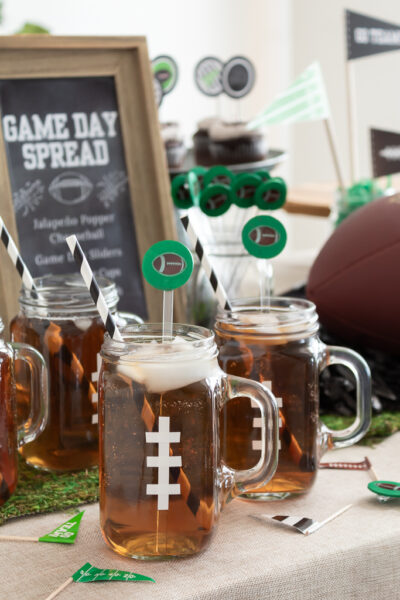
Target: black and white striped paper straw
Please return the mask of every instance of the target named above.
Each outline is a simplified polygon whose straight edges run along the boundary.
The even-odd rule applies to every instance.
[[[180,219],[183,226],[205,273],[210,282],[220,306],[224,310],[232,310],[232,307],[228,299],[227,295],[212,266],[197,235],[190,222],[188,215],[184,215]]]
[[[78,267],[88,290],[94,302],[107,331],[112,339],[123,342],[123,339],[117,327],[114,319],[108,308],[107,304],[91,269],[84,253],[75,235],[72,235],[66,238],[66,241]]]
[[[6,249],[8,254],[18,273],[22,281],[24,287],[31,292],[32,296],[38,298],[38,292],[32,276],[28,268],[23,260],[13,239],[7,229],[2,218],[0,216],[0,234],[1,240]]]

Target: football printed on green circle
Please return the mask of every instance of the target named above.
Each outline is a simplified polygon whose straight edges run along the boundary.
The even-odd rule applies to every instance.
[[[273,217],[265,215],[260,215],[249,220],[244,227],[242,233],[242,241],[247,251],[252,255],[258,258],[269,259],[278,255],[285,247],[287,239],[286,231],[282,223]]]
[[[174,203],[177,208],[182,209],[187,209],[193,206],[192,196],[189,188],[188,179],[186,174],[181,174],[174,177],[172,181],[171,188],[171,192]]]
[[[400,498],[400,482],[384,481],[373,481],[368,484],[368,489],[373,492],[379,495],[390,497],[395,497]]]
[[[204,213],[208,216],[213,217],[221,216],[228,211],[231,205],[231,193],[230,189],[227,185],[219,184],[213,184],[208,186],[201,192],[200,203],[200,207],[203,213]]]
[[[192,255],[186,246],[179,242],[172,240],[165,240],[156,243],[148,249],[143,258],[142,267],[143,275],[147,282],[157,289],[166,291],[173,290],[185,284],[189,279],[193,270],[193,260]]]
[[[247,208],[251,206],[255,203],[255,198],[256,192],[262,181],[258,175],[249,173],[245,173],[237,176],[231,186],[232,202],[239,207],[243,208]]]
[[[153,76],[158,80],[161,85],[163,95],[170,93],[176,85],[178,77],[178,68],[176,62],[171,56],[165,55],[161,55],[152,60],[152,68]]]
[[[221,184],[229,186],[234,179],[234,175],[227,167],[220,165],[209,168],[204,176],[204,180],[203,184],[205,188],[206,187],[211,184]]]
[[[276,210],[282,207],[286,200],[287,188],[283,178],[276,177],[265,181],[257,188],[255,195],[255,203],[260,210]]]

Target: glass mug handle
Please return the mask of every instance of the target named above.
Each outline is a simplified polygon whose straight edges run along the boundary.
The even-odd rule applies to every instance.
[[[48,397],[48,373],[46,364],[42,355],[32,347],[28,345],[20,343],[11,343],[15,360],[21,360],[28,365],[30,373],[30,414],[26,422],[20,425],[18,431],[18,447],[34,440],[38,437],[45,427],[47,423],[49,402]]]
[[[238,397],[245,397],[256,404],[261,414],[260,418],[261,428],[261,457],[255,466],[245,470],[234,470],[222,461],[222,487],[227,495],[232,498],[250,489],[256,488],[267,483],[275,473],[278,461],[279,445],[279,412],[277,402],[273,393],[257,382],[243,378],[224,374],[222,378],[226,384],[227,394],[223,395],[221,408],[231,400]]]
[[[320,423],[321,443],[321,448],[323,451],[330,448],[337,448],[346,447],[355,444],[365,435],[369,428],[371,423],[371,379],[370,370],[365,360],[356,352],[347,348],[323,345],[324,355],[324,361],[321,370],[328,366],[340,364],[348,368],[353,373],[356,383],[356,407],[357,413],[354,421],[348,428],[341,430],[334,430],[329,428],[324,424]]]

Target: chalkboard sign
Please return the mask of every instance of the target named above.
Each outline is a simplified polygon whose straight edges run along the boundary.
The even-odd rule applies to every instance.
[[[1,117],[0,170],[6,173],[6,183],[0,181],[0,213],[10,230],[18,235],[21,253],[34,276],[75,272],[75,267],[64,238],[75,232],[94,271],[115,281],[120,293],[119,309],[133,311],[145,318],[158,319],[161,304],[143,281],[141,271],[141,260],[148,247],[161,239],[175,237],[162,144],[159,135],[150,67],[143,38],[45,38],[33,36],[17,43],[15,38],[3,38],[0,42],[0,111]],[[9,313],[10,295],[3,284],[0,303]],[[5,283],[6,268],[2,257],[0,275],[0,282]],[[58,57],[54,50],[60,46],[68,50]],[[32,65],[33,74],[28,74],[26,61]],[[95,49],[99,54],[99,64],[94,61]],[[35,61],[35,53],[42,61]]]

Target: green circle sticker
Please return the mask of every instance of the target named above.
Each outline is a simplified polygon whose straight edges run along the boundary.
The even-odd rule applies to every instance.
[[[221,184],[229,186],[234,178],[233,174],[227,167],[223,166],[217,166],[210,168],[204,176],[204,188],[211,184]]]
[[[259,209],[264,210],[275,210],[281,208],[285,202],[287,191],[286,185],[282,178],[276,177],[265,181],[259,186],[255,194],[255,202]]]
[[[228,211],[231,205],[231,198],[230,189],[228,186],[220,184],[213,185],[209,185],[202,191],[200,201],[200,208],[207,216],[214,217],[220,216]]]
[[[147,282],[154,287],[165,291],[172,290],[182,286],[188,281],[192,273],[193,267],[193,259],[191,254],[187,247],[179,242],[171,240],[165,240],[157,243],[150,247],[145,254],[143,259],[142,266],[143,275]]]
[[[247,208],[253,205],[255,201],[256,190],[262,182],[261,178],[257,174],[241,174],[236,177],[231,187],[232,200],[238,207]]]
[[[183,209],[187,209],[193,206],[193,203],[190,189],[189,188],[188,179],[185,174],[181,174],[174,177],[171,186],[171,192],[174,203],[177,208]]]
[[[176,62],[171,56],[165,55],[161,55],[152,60],[152,68],[153,76],[158,80],[161,85],[163,95],[170,93],[176,85],[178,77],[178,68]]]
[[[242,233],[242,240],[246,249],[250,254],[259,258],[269,259],[278,255],[284,248],[286,244],[287,238],[286,230],[280,221],[270,216],[260,215],[249,220],[244,227]]]
[[[368,484],[368,489],[373,492],[377,494],[382,496],[395,497],[400,497],[400,482],[382,481],[373,481]]]

